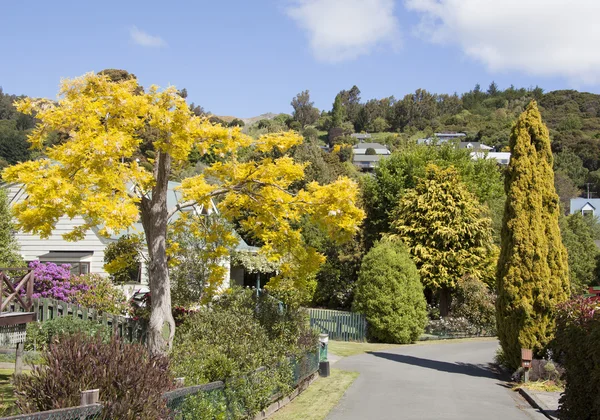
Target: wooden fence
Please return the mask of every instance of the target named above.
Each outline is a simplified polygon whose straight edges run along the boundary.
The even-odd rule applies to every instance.
[[[308,308],[308,312],[310,316],[310,325],[319,328],[322,333],[327,333],[332,340],[351,341],[366,341],[367,331],[367,322],[365,316],[359,313],[348,312],[332,310]]]
[[[80,306],[79,305],[48,298],[38,298],[33,300],[31,311],[37,314],[37,321],[42,322],[66,316],[87,320],[95,321],[112,328],[114,332],[124,339],[130,341],[145,342],[146,334],[146,323],[119,315],[109,314],[105,312],[100,312],[94,309]],[[24,312],[25,308],[22,307],[19,302],[11,302],[9,312]]]

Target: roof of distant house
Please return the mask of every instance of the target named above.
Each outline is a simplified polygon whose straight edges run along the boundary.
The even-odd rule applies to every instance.
[[[484,144],[480,142],[459,142],[459,148],[462,149],[486,150],[492,150],[493,148]]]
[[[353,153],[356,155],[361,155],[365,154],[367,149],[371,148],[371,149],[375,150],[376,154],[381,155],[387,155],[391,153],[387,147],[378,143],[359,143],[353,147]]]
[[[445,138],[451,138],[466,137],[466,134],[464,133],[449,132],[447,133],[434,133],[434,136],[440,138],[444,137]]]
[[[570,200],[570,213],[574,213],[583,209],[587,205],[591,206],[594,210],[600,207],[600,198],[584,198],[578,197],[580,198],[574,198]]]
[[[500,164],[507,165],[509,164],[511,156],[511,152],[490,152],[486,150],[475,151],[470,153],[471,157],[475,160],[480,159],[493,159],[497,160]]]
[[[418,139],[416,144],[430,144],[438,142],[440,143],[444,143],[449,140],[461,138],[466,137],[466,133],[434,133],[433,137]]]
[[[351,134],[351,137],[358,139],[369,139],[371,138],[371,134],[365,133],[355,133]]]

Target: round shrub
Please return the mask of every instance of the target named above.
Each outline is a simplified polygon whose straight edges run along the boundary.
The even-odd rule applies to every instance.
[[[35,278],[32,298],[48,298],[60,300],[66,302],[75,302],[78,294],[83,291],[88,290],[89,286],[85,284],[79,284],[75,285],[70,282],[71,276],[70,270],[71,266],[67,264],[58,265],[49,261],[45,263],[37,261],[29,262],[29,268],[33,270]]]
[[[367,254],[363,260],[359,274],[355,295],[353,310],[365,314],[369,325],[368,330],[371,339],[383,342],[403,344],[413,342],[423,333],[427,320],[427,314],[426,303],[420,278],[415,265],[404,246],[399,242],[388,240],[383,240],[375,245]]]
[[[80,404],[80,394],[82,390],[98,388],[103,407],[101,419],[156,419],[169,418],[163,393],[173,388],[173,378],[169,371],[168,359],[164,356],[149,354],[145,347],[139,344],[126,344],[116,338],[106,343],[99,338],[92,338],[79,334],[67,337],[52,345],[43,353],[44,364],[34,367],[30,374],[17,376],[15,380],[16,402],[22,412],[27,413],[77,406]]]

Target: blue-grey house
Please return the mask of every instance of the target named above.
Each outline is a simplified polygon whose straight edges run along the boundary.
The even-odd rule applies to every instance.
[[[600,198],[575,198],[570,200],[570,214],[579,213],[585,216],[593,216],[600,219]]]

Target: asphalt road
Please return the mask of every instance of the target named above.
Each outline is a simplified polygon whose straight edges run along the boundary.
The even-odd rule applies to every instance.
[[[495,340],[431,343],[400,347],[396,349],[375,352],[344,358],[335,364],[334,368],[361,372],[360,375],[348,390],[339,404],[328,416],[328,420],[351,420],[424,419],[440,420],[487,419],[544,420],[545,416],[532,408],[517,393],[510,390],[489,365],[493,360],[498,345]]]

